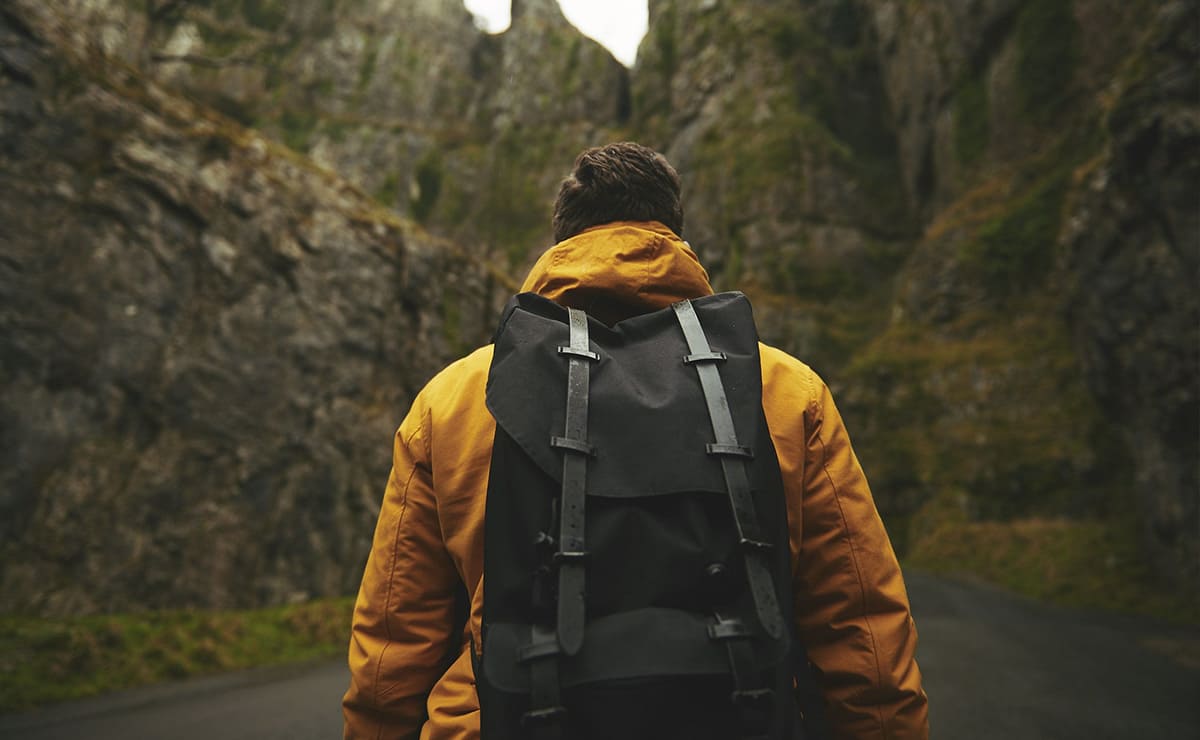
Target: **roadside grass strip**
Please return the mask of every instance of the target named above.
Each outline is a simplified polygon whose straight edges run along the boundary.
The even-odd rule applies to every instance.
[[[344,654],[348,645],[353,598],[339,598],[266,609],[243,611],[168,611],[55,619],[8,615],[0,616],[0,712],[18,711],[53,702],[86,697],[132,687],[224,671],[304,661]]]

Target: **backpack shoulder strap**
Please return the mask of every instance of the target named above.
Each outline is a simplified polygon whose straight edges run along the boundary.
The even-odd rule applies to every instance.
[[[706,447],[708,454],[718,457],[722,467],[745,565],[749,588],[759,620],[769,636],[777,640],[784,636],[784,625],[769,564],[766,557],[772,547],[763,536],[751,494],[744,460],[753,458],[753,450],[739,445],[725,390],[716,365],[726,359],[723,353],[713,353],[691,300],[675,303],[673,307],[691,353],[684,358],[685,363],[693,365],[698,373],[716,441]]]
[[[570,344],[558,347],[559,354],[569,357],[565,428],[564,437],[551,437],[551,445],[563,451],[562,492],[560,518],[559,550],[554,556],[558,560],[559,582],[557,621],[558,642],[564,653],[569,656],[577,654],[582,646],[585,617],[585,561],[587,557],[585,537],[585,497],[587,461],[594,451],[587,441],[587,428],[589,385],[589,363],[598,361],[600,356],[589,349],[587,317],[583,311],[571,308],[569,312]]]

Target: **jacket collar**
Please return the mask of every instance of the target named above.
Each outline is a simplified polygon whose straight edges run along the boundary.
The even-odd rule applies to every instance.
[[[652,222],[616,222],[593,227],[550,248],[537,261],[522,286],[522,292],[533,292],[563,305],[584,310],[599,320],[611,324],[629,317],[663,308],[681,300],[713,294],[708,276],[692,249],[664,224]]]

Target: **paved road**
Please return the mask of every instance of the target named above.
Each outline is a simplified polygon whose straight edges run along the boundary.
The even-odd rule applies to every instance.
[[[1198,654],[1200,631],[1165,627],[1137,620],[1060,609],[1030,602],[993,589],[911,573],[907,579],[921,638],[919,656],[931,701],[932,738],[943,740],[1200,740],[1200,664],[1184,665]],[[257,671],[126,692],[115,696],[61,705],[30,714],[0,717],[0,738],[31,740],[319,740],[341,737],[338,701],[349,679],[340,662],[295,668]]]
[[[330,740],[341,737],[340,699],[350,678],[342,661],[297,667],[256,670],[129,691],[106,697],[64,704],[25,714],[0,717],[0,738],[15,740]]]
[[[907,580],[920,637],[918,655],[931,705],[931,737],[943,740],[1200,740],[1200,666],[1193,662],[1200,646],[1200,630],[1171,628],[1142,621],[1057,608],[1021,599],[992,588],[949,581],[909,572]],[[1175,649],[1175,656],[1169,658],[1163,649]]]

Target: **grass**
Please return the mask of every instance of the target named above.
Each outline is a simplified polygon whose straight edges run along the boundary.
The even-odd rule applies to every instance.
[[[1200,625],[1200,601],[1181,592],[1172,592],[1153,581],[1138,551],[1135,528],[1113,521],[1036,518],[1008,521],[966,521],[961,515],[945,514],[953,505],[944,498],[931,506],[942,511],[932,514],[928,505],[914,519],[916,526],[905,565],[944,575],[970,575],[1029,597],[1062,605],[1149,616],[1181,624]]]
[[[301,661],[344,654],[347,648],[353,599],[345,598],[251,611],[179,611],[50,619],[28,616],[0,616],[0,711],[6,712],[148,684],[223,671]]]

